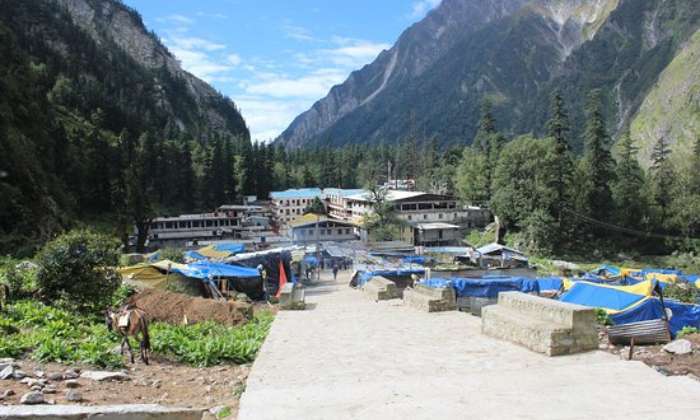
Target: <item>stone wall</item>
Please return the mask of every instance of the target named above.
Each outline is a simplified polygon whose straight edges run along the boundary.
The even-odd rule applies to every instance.
[[[362,288],[365,294],[372,299],[377,300],[386,300],[398,298],[398,294],[396,284],[389,280],[379,276],[375,276],[364,284]]]
[[[452,287],[438,288],[433,288],[420,284],[416,284],[413,288],[405,290],[403,297],[404,305],[428,312],[435,312],[456,310],[456,300],[455,291]]]

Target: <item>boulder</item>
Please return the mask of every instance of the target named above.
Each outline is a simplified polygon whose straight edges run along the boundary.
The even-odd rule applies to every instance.
[[[85,371],[80,374],[81,378],[87,379],[95,381],[126,381],[130,380],[129,376],[123,372],[92,371]]]
[[[667,344],[663,348],[663,350],[669,353],[680,355],[688,354],[692,352],[692,344],[689,340],[685,339],[679,339]]]
[[[42,404],[46,401],[44,401],[44,397],[42,393],[37,391],[33,391],[23,395],[20,400],[20,404],[30,405],[37,404]]]
[[[76,390],[72,389],[67,391],[66,395],[66,399],[71,402],[79,402],[83,400],[83,397],[81,393]]]
[[[14,372],[14,368],[12,365],[8,365],[1,371],[0,372],[0,379],[5,380],[13,378]]]

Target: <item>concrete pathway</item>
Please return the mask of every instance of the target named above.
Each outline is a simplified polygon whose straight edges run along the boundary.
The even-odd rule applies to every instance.
[[[402,306],[401,301],[375,302],[366,298],[362,292],[348,288],[346,277],[341,284],[326,281],[307,291],[307,311],[280,312],[253,368],[241,401],[239,420],[382,419],[635,419],[700,419],[700,382],[686,377],[665,377],[639,362],[622,361],[618,357],[599,351],[579,355],[549,358],[513,344],[484,336],[480,332],[480,318],[457,312],[427,314]]]

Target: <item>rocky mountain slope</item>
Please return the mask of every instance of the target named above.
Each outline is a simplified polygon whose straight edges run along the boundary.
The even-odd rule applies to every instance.
[[[243,118],[233,102],[181,68],[177,60],[144,26],[139,13],[114,0],[0,0],[0,255],[32,247],[79,219],[126,211],[128,199],[140,191],[156,205],[171,209],[194,208],[195,184],[211,185],[212,152],[224,150],[230,155],[250,146],[250,133]],[[127,221],[121,217],[121,231],[125,232]],[[143,162],[134,170],[137,156]]]
[[[390,50],[382,52],[374,62],[355,72],[342,84],[331,89],[328,95],[295,120],[276,141],[291,149],[330,142],[337,145],[359,142],[399,141],[408,137],[413,110],[421,136],[438,136],[442,144],[471,142],[476,130],[479,102],[486,97],[492,101],[499,129],[510,135],[531,132],[541,134],[547,117],[549,92],[562,87],[570,107],[574,143],[583,126],[585,98],[590,89],[601,88],[604,92],[613,133],[630,121],[663,69],[668,65],[684,42],[700,27],[700,10],[694,0],[507,0],[486,2],[479,0],[444,0],[425,19],[406,30]]]

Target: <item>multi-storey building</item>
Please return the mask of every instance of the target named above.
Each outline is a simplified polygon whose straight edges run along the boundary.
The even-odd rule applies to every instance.
[[[304,214],[304,210],[311,204],[316,197],[323,199],[322,191],[318,188],[306,188],[304,189],[292,189],[284,191],[272,192],[270,194],[272,208],[278,223],[285,224],[296,219]]]
[[[403,239],[416,245],[447,245],[456,243],[460,241],[465,229],[473,227],[483,227],[490,222],[491,215],[488,209],[472,207],[465,207],[458,204],[456,198],[451,196],[419,192],[395,190],[386,190],[386,199],[393,203],[398,217],[406,222]],[[351,214],[351,220],[360,224],[365,217],[372,212],[372,198],[368,192],[346,196],[346,204]],[[365,234],[362,239],[368,239]]]
[[[366,193],[366,191],[362,189],[349,189],[327,188],[322,191],[326,201],[328,213],[331,217],[343,220],[351,220],[353,217],[352,210],[348,205],[348,197]]]

